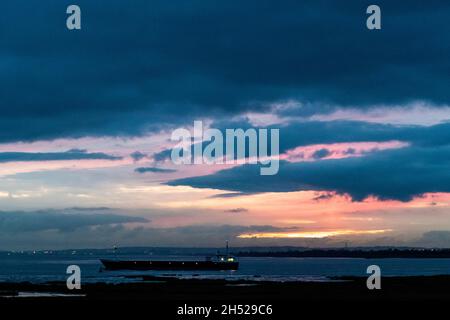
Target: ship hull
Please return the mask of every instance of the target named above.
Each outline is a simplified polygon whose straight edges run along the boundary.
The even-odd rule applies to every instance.
[[[239,262],[227,262],[205,261],[146,261],[140,260],[136,261],[120,260],[111,260],[101,259],[101,261],[104,266],[106,270],[237,270],[239,266]]]

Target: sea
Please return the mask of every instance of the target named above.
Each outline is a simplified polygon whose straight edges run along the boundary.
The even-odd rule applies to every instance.
[[[186,255],[185,251],[165,253],[148,249],[137,249],[119,253],[111,250],[88,250],[43,251],[0,252],[0,282],[20,282],[43,283],[57,281],[66,281],[68,276],[66,272],[69,265],[78,265],[81,270],[82,283],[117,283],[143,281],[142,275],[148,276],[169,277],[184,279],[224,279],[230,281],[246,280],[257,281],[336,281],[336,277],[355,276],[367,276],[367,267],[371,265],[377,265],[381,268],[382,276],[417,276],[450,275],[450,259],[406,259],[402,258],[392,259],[326,258],[299,258],[285,257],[281,258],[263,257],[239,257],[240,266],[238,271],[106,271],[102,269],[100,258],[115,259],[151,259],[155,260],[180,259],[193,259],[204,260],[204,255]]]

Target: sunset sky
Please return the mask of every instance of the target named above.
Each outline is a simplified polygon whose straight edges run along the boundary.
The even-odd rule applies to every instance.
[[[382,11],[382,30],[366,29],[368,1],[201,1],[120,1],[75,1],[82,11],[82,30],[68,31],[65,24],[68,1],[7,1],[2,2],[0,35],[0,250],[133,246],[220,246],[228,239],[232,246],[286,245],[324,247],[329,246],[450,246],[450,44],[450,2],[429,0],[425,9],[421,1],[377,1]],[[195,120],[202,120],[210,129],[275,128],[280,130],[280,170],[275,176],[260,176],[259,165],[174,165],[170,159],[171,133],[178,128],[191,129]]]

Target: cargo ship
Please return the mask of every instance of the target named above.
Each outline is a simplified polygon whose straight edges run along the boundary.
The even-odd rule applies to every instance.
[[[226,250],[226,254],[223,255],[219,254],[211,257],[207,257],[203,260],[127,260],[105,259],[99,259],[103,265],[105,270],[150,270],[238,270],[239,266],[239,262],[236,257],[233,256],[228,253],[228,244],[227,242]]]

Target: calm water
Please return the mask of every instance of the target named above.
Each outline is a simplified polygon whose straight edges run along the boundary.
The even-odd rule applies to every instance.
[[[239,271],[183,272],[176,271],[140,272],[100,272],[101,265],[98,258],[115,258],[112,253],[79,253],[26,254],[12,254],[0,253],[0,282],[13,282],[28,281],[32,282],[65,281],[67,266],[74,264],[79,265],[82,271],[82,278],[84,282],[112,282],[139,281],[139,279],[130,279],[123,276],[128,275],[138,275],[142,274],[172,276],[183,278],[224,278],[230,280],[246,279],[257,280],[288,281],[302,280],[307,281],[326,281],[328,277],[339,276],[364,276],[367,266],[373,264],[380,265],[383,276],[439,275],[450,274],[450,259],[369,259],[325,258],[240,258],[240,267]],[[167,256],[131,255],[121,254],[119,259],[169,259],[183,258],[180,256]]]

